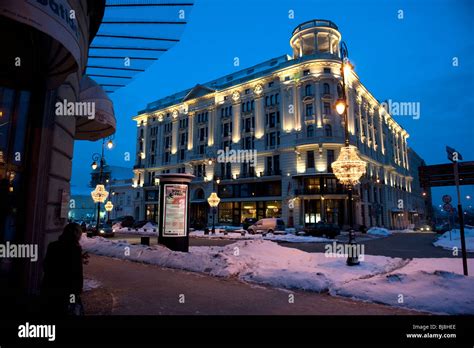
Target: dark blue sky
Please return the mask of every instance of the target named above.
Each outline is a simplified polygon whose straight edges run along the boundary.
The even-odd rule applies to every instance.
[[[417,120],[406,116],[394,117],[410,134],[409,145],[430,164],[446,163],[445,145],[449,145],[461,152],[465,160],[474,160],[473,76],[474,28],[474,1],[438,0],[397,1],[393,0],[350,1],[288,0],[195,0],[195,5],[187,14],[188,23],[179,43],[127,86],[112,94],[117,120],[116,147],[107,153],[108,164],[132,167],[134,162],[136,135],[136,126],[131,118],[148,103],[173,93],[286,53],[290,54],[289,38],[294,27],[303,22],[314,18],[329,19],[336,23],[349,49],[350,57],[361,80],[377,99],[421,103],[421,117]],[[91,153],[100,151],[100,142],[76,141],[73,165],[73,188],[88,185]],[[433,203],[437,205],[443,192],[454,193],[453,188],[434,189]],[[461,194],[474,196],[474,186],[463,186]],[[233,57],[240,57],[240,67],[233,67]],[[127,163],[124,159],[124,152],[130,152],[132,160]],[[459,67],[452,67],[453,56],[459,58]],[[290,10],[294,11],[295,19],[287,17]],[[403,19],[398,19],[399,10],[403,11]]]

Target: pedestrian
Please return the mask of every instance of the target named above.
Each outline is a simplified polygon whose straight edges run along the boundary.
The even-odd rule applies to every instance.
[[[69,223],[65,227],[61,235],[58,240],[49,244],[44,262],[44,275],[41,292],[42,297],[43,311],[48,315],[54,316],[77,315],[83,315],[84,313],[82,302],[80,297],[83,289],[83,263],[87,263],[88,253],[83,254],[81,246],[79,242],[82,234],[82,230],[80,225],[76,223]]]

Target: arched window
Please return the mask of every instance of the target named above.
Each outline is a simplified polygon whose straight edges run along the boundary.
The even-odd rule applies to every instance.
[[[241,105],[242,112],[246,112],[247,110],[246,109],[246,105],[247,104],[243,103]]]
[[[330,87],[328,83],[324,83],[323,86],[323,93],[326,94],[330,94]]]
[[[308,127],[307,125],[307,137],[309,138],[314,136],[314,127],[313,125],[309,125]]]
[[[311,84],[307,84],[305,87],[305,96],[311,96],[312,94],[312,86]]]
[[[270,105],[274,105],[274,95],[271,95],[270,98]]]
[[[203,199],[204,199],[204,190],[201,188],[197,188],[195,192],[194,199],[198,200]]]
[[[252,100],[251,103],[251,109],[253,112],[254,108],[254,100]]]
[[[279,104],[280,103],[279,98],[279,94],[278,92],[275,96],[275,100],[276,104]]]
[[[326,124],[324,128],[325,130],[325,136],[330,137],[332,136],[332,129],[331,125],[327,124]]]
[[[247,101],[246,104],[246,111],[250,111],[250,101]]]

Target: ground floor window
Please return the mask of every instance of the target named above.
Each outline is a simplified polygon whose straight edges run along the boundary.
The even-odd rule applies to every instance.
[[[272,218],[281,217],[282,213],[282,205],[281,201],[259,201],[255,202],[246,201],[242,202],[223,202],[218,205],[218,223],[225,224],[239,225],[247,218],[255,218],[258,220],[265,218]]]
[[[146,204],[146,220],[148,221],[152,221],[158,223],[158,204]]]

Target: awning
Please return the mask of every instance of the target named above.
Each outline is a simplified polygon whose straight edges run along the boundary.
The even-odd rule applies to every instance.
[[[87,76],[84,76],[81,82],[80,103],[93,103],[95,110],[95,114],[93,118],[85,117],[77,117],[75,139],[80,140],[87,140],[94,141],[109,136],[115,132],[116,128],[116,120],[114,114],[113,104],[105,91],[97,83]]]

